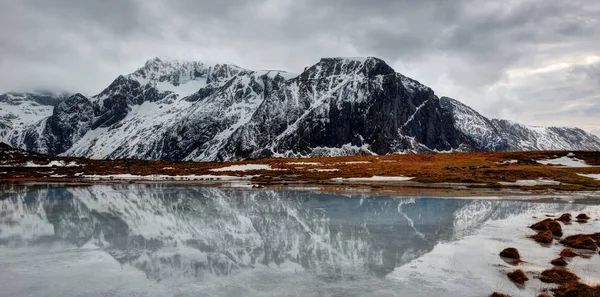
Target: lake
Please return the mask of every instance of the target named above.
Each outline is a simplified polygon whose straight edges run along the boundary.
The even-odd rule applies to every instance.
[[[558,245],[543,247],[526,237],[535,233],[526,227],[550,215],[585,212],[594,218],[600,218],[600,207],[593,201],[564,198],[553,201],[504,201],[497,199],[455,199],[428,197],[419,198],[352,194],[343,195],[307,190],[260,190],[157,184],[105,184],[89,186],[63,186],[51,185],[5,186],[0,196],[0,296],[487,296],[495,290],[515,296],[535,296],[539,289],[548,286],[533,278],[524,288],[515,286],[504,275],[515,268],[496,256],[504,247],[518,247],[526,263],[521,268],[532,273],[551,267],[549,263],[562,248]],[[568,266],[588,283],[599,282],[600,257],[595,253],[590,259],[576,259]],[[586,224],[575,223],[564,227],[565,233],[598,232],[597,220]]]

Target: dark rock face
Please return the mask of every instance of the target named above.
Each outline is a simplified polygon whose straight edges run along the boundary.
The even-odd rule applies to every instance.
[[[254,158],[272,155],[282,155],[303,156],[315,154],[315,148],[340,148],[345,145],[355,148],[355,153],[360,151],[384,154],[406,150],[418,152],[428,152],[436,150],[449,150],[457,148],[461,145],[461,133],[455,129],[432,90],[395,72],[384,61],[374,58],[368,58],[364,62],[338,58],[322,59],[322,60],[295,78],[287,81],[265,100],[254,114],[249,124],[236,131],[226,146],[220,152],[219,159],[244,158]]]
[[[43,135],[45,138],[49,154],[59,154],[65,151],[88,132],[92,124],[94,116],[92,102],[87,98],[79,93],[68,98],[57,105],[52,115],[47,120]]]

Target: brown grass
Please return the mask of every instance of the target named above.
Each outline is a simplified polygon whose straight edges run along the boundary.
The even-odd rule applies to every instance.
[[[551,231],[552,234],[559,237],[563,235],[561,224],[556,221],[552,219],[546,219],[531,226],[529,227],[532,229],[538,231]]]
[[[600,233],[592,233],[594,234],[589,234],[589,235],[598,245],[600,242]]]
[[[547,270],[545,270],[541,273],[540,280],[547,283],[566,284],[575,281],[579,280],[579,277],[574,274],[567,269],[555,267]]]
[[[332,183],[331,178],[344,177],[369,177],[374,175],[387,176],[408,176],[415,177],[414,182],[425,183],[439,183],[444,182],[469,183],[471,188],[519,188],[518,186],[500,185],[499,181],[515,181],[521,179],[536,179],[541,178],[561,181],[562,185],[553,185],[526,187],[521,188],[533,191],[551,189],[569,191],[600,190],[600,181],[580,176],[576,173],[591,173],[600,174],[600,167],[578,168],[541,165],[533,163],[511,164],[504,165],[498,163],[509,160],[544,159],[568,154],[565,152],[500,152],[392,155],[380,156],[363,156],[299,159],[268,159],[221,163],[162,161],[148,161],[128,159],[112,160],[91,160],[82,158],[59,157],[36,154],[20,155],[11,157],[0,152],[0,159],[7,164],[16,164],[32,161],[41,164],[46,164],[52,160],[75,161],[85,167],[62,167],[52,168],[54,175],[67,175],[62,178],[53,178],[42,172],[49,172],[49,168],[12,167],[6,174],[0,175],[0,181],[58,181],[63,182],[80,180],[74,173],[101,175],[129,173],[135,175],[162,174],[169,175],[210,174],[261,175],[252,181],[268,185],[285,183],[293,181]],[[211,172],[209,169],[239,164],[267,164],[273,167],[286,170],[272,171],[262,170],[243,172]],[[576,152],[576,157],[585,160],[591,164],[600,163],[600,152]],[[288,164],[292,162],[320,162],[320,166]],[[330,169],[334,168],[340,170],[332,172],[310,171],[315,168]],[[367,163],[353,164],[347,162],[363,161]]]
[[[507,274],[507,277],[512,281],[518,284],[523,284],[527,281],[529,280],[526,273],[522,270],[518,269],[519,270],[516,270]]]
[[[585,249],[595,251],[597,250],[597,247],[594,241],[589,235],[583,234],[579,234],[575,235],[569,236],[560,241],[560,243],[568,247],[581,249]]]
[[[520,259],[520,255],[518,250],[515,248],[507,248],[503,250],[502,250],[499,255],[502,257],[513,259]]]
[[[508,295],[504,294],[496,292],[492,293],[489,297],[511,297]]]
[[[600,286],[591,287],[591,286],[577,282],[570,282],[552,290],[555,297],[600,297]]]

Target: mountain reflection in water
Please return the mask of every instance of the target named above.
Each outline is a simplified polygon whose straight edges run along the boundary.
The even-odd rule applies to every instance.
[[[418,199],[360,195],[343,195],[301,191],[240,190],[217,188],[179,187],[160,184],[143,185],[129,184],[113,184],[84,187],[14,187],[4,190],[0,202],[0,248],[14,252],[39,247],[65,246],[71,249],[96,249],[111,257],[119,263],[144,273],[146,278],[154,282],[190,280],[195,283],[209,282],[266,269],[307,273],[327,282],[359,279],[367,277],[382,280],[395,269],[429,252],[439,243],[458,239],[471,233],[488,220],[502,219],[525,212],[556,212],[581,210],[581,205],[445,199]],[[0,268],[0,279],[4,283],[13,271]]]

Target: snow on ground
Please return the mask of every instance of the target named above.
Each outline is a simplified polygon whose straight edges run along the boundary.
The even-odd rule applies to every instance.
[[[243,165],[233,165],[225,167],[213,169],[209,170],[215,172],[234,171],[242,171],[263,170],[285,170],[287,169],[282,169],[272,168],[271,165],[263,164],[247,164]]]
[[[352,161],[348,162],[344,162],[344,164],[368,164],[372,162],[369,161]]]
[[[73,161],[68,163],[66,163],[63,161],[51,161],[50,163],[46,164],[37,164],[30,161],[28,161],[23,167],[72,167],[77,167],[84,166]]]
[[[537,162],[543,164],[548,165],[561,165],[567,167],[592,167],[591,165],[585,164],[587,163],[583,160],[578,159],[568,155],[569,156],[564,156],[559,158],[547,160],[541,160]]]
[[[578,175],[594,179],[599,180],[600,180],[600,174],[578,174]]]
[[[173,181],[171,180],[180,181],[203,180],[232,181],[243,180],[249,180],[256,176],[255,175],[249,176],[241,176],[219,175],[182,175],[178,176],[162,175],[143,175],[121,174],[114,174],[112,175],[82,175],[82,177],[87,179],[94,180],[137,180],[160,181],[166,180]]]
[[[314,172],[331,172],[340,171],[340,169],[334,168],[327,169],[321,168],[317,168],[313,169],[309,169],[309,171]]]
[[[300,165],[315,166],[319,166],[324,165],[320,162],[288,162],[287,165]]]
[[[365,178],[333,178],[332,180],[341,182],[346,181],[408,181],[414,179],[414,177],[394,176],[371,176],[373,177]]]
[[[528,186],[549,185],[559,185],[562,183],[557,181],[552,180],[540,179],[542,178],[535,180],[518,180],[515,182],[498,182],[498,183],[503,185],[522,186]]]

